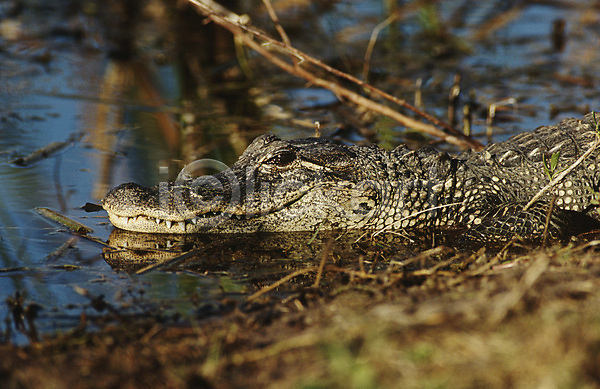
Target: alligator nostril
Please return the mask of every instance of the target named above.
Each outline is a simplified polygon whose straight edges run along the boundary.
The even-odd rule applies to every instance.
[[[138,196],[146,190],[145,188],[135,183],[129,182],[131,183],[125,183],[111,189],[101,201],[102,206],[106,210],[114,206],[118,206],[126,199],[131,201],[135,201]]]
[[[279,141],[282,140],[278,137],[272,134],[266,134],[261,137],[262,139],[263,144],[266,145],[272,143],[276,141]]]

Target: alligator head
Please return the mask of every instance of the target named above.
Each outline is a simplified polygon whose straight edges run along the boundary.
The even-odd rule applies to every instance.
[[[385,151],[375,148],[348,146],[318,138],[313,138],[285,141],[271,135],[263,135],[254,140],[231,168],[217,174],[179,181],[163,183],[148,189],[133,183],[123,184],[111,190],[102,201],[103,208],[107,211],[110,221],[117,227],[132,231],[155,233],[195,233],[212,232],[233,233],[263,231],[308,231],[323,228],[363,228],[368,222],[371,214],[375,211],[380,196],[372,181],[366,179],[369,172],[373,173],[377,163],[373,155],[381,156]],[[372,150],[365,155],[363,149]]]

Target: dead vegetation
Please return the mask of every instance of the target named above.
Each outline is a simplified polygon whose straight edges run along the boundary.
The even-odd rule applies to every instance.
[[[322,262],[315,272],[293,273],[240,303],[223,298],[216,310],[198,309],[196,319],[173,325],[154,317],[115,316],[119,309],[110,309],[101,316],[104,324],[99,331],[87,330],[84,316],[78,328],[61,335],[46,337],[23,348],[3,343],[0,381],[6,388],[43,386],[74,387],[138,387],[142,385],[159,385],[169,387],[475,387],[596,387],[600,382],[600,317],[596,308],[600,302],[600,256],[596,254],[597,240],[586,243],[532,250],[525,254],[512,254],[506,250],[487,255],[484,249],[473,253],[440,247],[401,261],[391,261],[372,269],[370,262],[342,268]]]

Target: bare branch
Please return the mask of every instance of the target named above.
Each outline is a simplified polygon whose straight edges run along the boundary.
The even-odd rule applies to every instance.
[[[263,2],[265,6],[266,7],[270,17],[274,24],[276,29],[280,35],[283,43],[289,46],[291,46],[291,42],[285,31],[281,25],[273,7],[270,0],[263,0]]]
[[[391,118],[406,126],[439,138],[449,143],[454,144],[462,148],[472,148],[479,151],[484,147],[478,142],[457,131],[447,124],[416,108],[405,101],[394,97],[348,74],[333,68],[285,43],[275,40],[262,31],[248,25],[249,20],[246,15],[241,16],[223,9],[215,10],[213,0],[187,0],[192,4],[204,15],[210,20],[228,30],[247,46],[258,52],[272,63],[289,73],[303,78],[314,85],[328,89],[341,99],[345,99],[373,111]],[[306,61],[325,70],[329,73],[348,80],[361,87],[363,91],[372,95],[377,95],[406,108],[434,124],[446,129],[449,133],[444,132],[433,125],[420,122],[397,111],[343,87],[337,82],[321,78],[302,67],[288,63],[274,54],[272,50],[268,50],[271,46],[275,46],[282,51],[297,58],[302,62]],[[262,43],[257,42],[255,38],[259,39]]]

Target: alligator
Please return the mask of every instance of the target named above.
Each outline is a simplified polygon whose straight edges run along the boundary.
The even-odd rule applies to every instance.
[[[483,241],[505,241],[517,236],[534,240],[547,236],[555,238],[568,237],[599,225],[600,217],[598,207],[600,176],[600,153],[598,129],[594,115],[590,113],[579,119],[569,119],[514,136],[503,142],[490,144],[480,152],[467,151],[454,155],[428,147],[412,150],[402,144],[390,152],[375,146],[350,145],[321,138],[284,140],[269,134],[257,137],[230,168],[216,174],[161,183],[149,189],[130,182],[113,188],[101,202],[113,226],[130,231],[173,234],[278,232],[361,229],[377,232],[407,233],[411,236],[425,236],[445,229],[458,231],[461,238]]]

